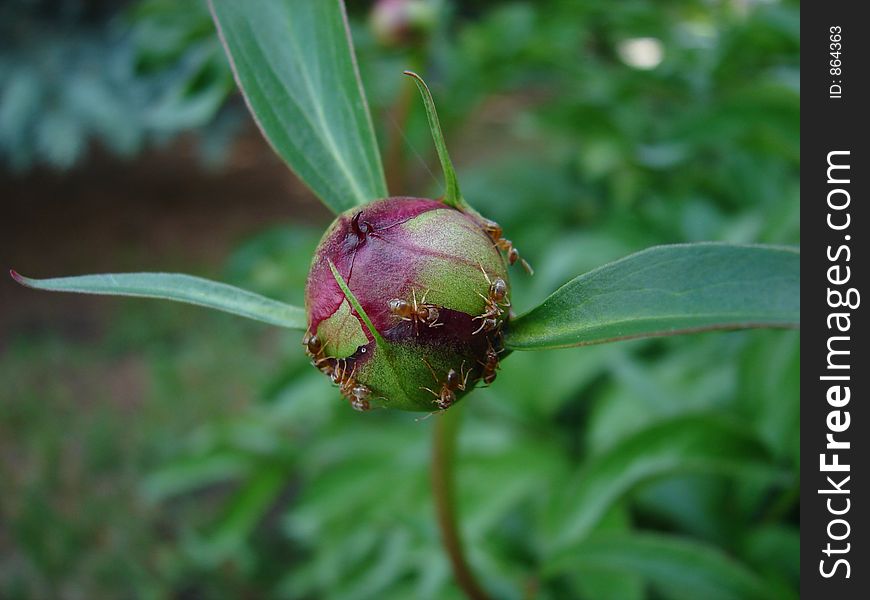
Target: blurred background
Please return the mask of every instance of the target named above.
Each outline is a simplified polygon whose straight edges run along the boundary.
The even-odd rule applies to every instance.
[[[195,308],[161,302],[53,295],[20,288],[3,276],[0,290],[0,598],[459,598],[435,528],[427,471],[432,423],[410,414],[353,412],[305,359],[298,334]],[[573,276],[652,244],[708,240],[794,244],[799,243],[799,5],[795,0],[457,1],[348,1],[353,36],[393,194],[439,196],[440,175],[420,102],[403,69],[419,70],[432,87],[466,198],[499,223],[537,270],[533,279],[514,271],[514,305],[521,313]],[[796,597],[798,577],[799,333],[737,332],[511,355],[494,385],[467,399],[458,457],[459,509],[472,563],[496,598],[702,598],[679,569],[652,577],[642,554],[595,562],[576,556],[575,568],[549,573],[546,533],[584,515],[564,511],[566,481],[601,484],[599,518],[575,540],[599,532],[674,535],[720,554],[783,598]],[[197,0],[4,0],[0,12],[0,265],[37,277],[110,271],[180,271],[212,277],[299,305],[311,252],[331,216],[276,158],[255,129],[236,90],[205,6]],[[700,461],[685,447],[668,448],[670,426],[703,437],[705,419],[733,424],[747,440],[739,450],[712,442]],[[620,487],[621,478],[644,458],[644,443],[664,444],[672,463],[662,473]]]

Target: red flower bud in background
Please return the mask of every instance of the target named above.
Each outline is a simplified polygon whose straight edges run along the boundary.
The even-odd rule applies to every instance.
[[[370,26],[378,42],[388,47],[393,47],[419,43],[424,41],[437,22],[438,17],[439,3],[431,0],[378,0],[373,7],[370,18]]]

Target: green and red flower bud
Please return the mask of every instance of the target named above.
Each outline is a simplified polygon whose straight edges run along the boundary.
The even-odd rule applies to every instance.
[[[501,330],[508,316],[510,302],[508,270],[499,250],[474,217],[434,200],[414,198],[389,198],[343,212],[326,231],[314,255],[306,289],[308,323],[305,344],[316,366],[332,378],[356,409],[374,406],[423,411],[446,409],[479,380],[493,381],[501,344]]]

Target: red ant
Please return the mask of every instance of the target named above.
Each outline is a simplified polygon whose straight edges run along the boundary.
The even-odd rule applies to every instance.
[[[464,371],[464,360],[458,373],[455,369],[449,369],[443,383],[440,382],[432,366],[423,358],[423,362],[427,365],[435,380],[441,387],[438,392],[426,387],[420,387],[434,395],[436,399],[433,401],[440,410],[445,410],[456,402],[456,391],[465,391],[467,382],[470,371]]]
[[[303,339],[306,352],[312,359],[312,363],[332,380],[334,384],[338,385],[340,393],[349,400],[354,409],[360,411],[366,411],[371,408],[369,400],[370,392],[368,387],[357,382],[355,378],[355,365],[349,369],[347,360],[338,360],[334,358],[328,357],[323,354],[323,342],[315,335],[307,332]]]
[[[480,363],[483,367],[481,378],[486,385],[490,385],[495,381],[500,363],[499,355],[503,350],[503,349],[496,351],[489,341],[485,361]]]
[[[352,388],[349,400],[353,409],[362,412],[370,410],[371,406],[369,401],[369,397],[371,393],[370,389],[366,386],[358,383]]]
[[[322,372],[331,377],[336,367],[336,359],[324,355],[324,350],[323,343],[317,335],[307,332],[303,338],[303,343],[306,352],[312,359],[312,364]]]
[[[412,290],[412,303],[397,298],[389,301],[389,309],[392,314],[404,320],[413,322],[416,332],[419,323],[427,324],[430,327],[437,327],[444,324],[437,322],[440,315],[438,308],[434,305],[425,303],[426,293],[422,297],[420,303],[417,302],[415,290]]]
[[[506,308],[510,308],[511,304],[507,297],[508,288],[506,283],[502,278],[498,278],[491,280],[481,264],[481,269],[487,282],[489,283],[488,296],[478,293],[486,301],[484,312],[472,319],[481,321],[480,327],[472,333],[474,335],[481,332],[488,332],[498,328],[500,323],[498,319],[504,314]]]
[[[519,259],[521,265],[529,275],[533,275],[534,271],[527,261],[520,257],[519,253],[511,241],[503,237],[503,229],[497,222],[483,218],[481,221],[481,227],[497,248],[507,253],[508,261],[510,265],[514,265]]]
[[[333,383],[339,386],[339,391],[345,398],[349,400],[352,408],[360,412],[368,411],[371,407],[369,399],[371,391],[368,387],[358,382],[355,378],[355,365],[349,368],[347,360],[339,360],[331,376]]]

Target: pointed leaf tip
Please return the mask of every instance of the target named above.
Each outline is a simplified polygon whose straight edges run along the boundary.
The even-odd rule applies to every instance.
[[[446,145],[431,92],[422,77],[413,71],[407,70],[402,73],[414,79],[422,98],[426,112],[431,134],[442,169],[445,181],[445,193],[442,200],[445,204],[461,210],[467,211],[471,208],[462,197],[455,171]]]
[[[305,309],[267,298],[243,289],[193,276],[171,273],[134,273],[104,274],[44,279],[33,279],[25,277],[10,269],[10,275],[20,284],[30,288],[50,291],[119,296],[143,297],[169,300],[211,308],[278,326],[293,329],[306,329]]]

